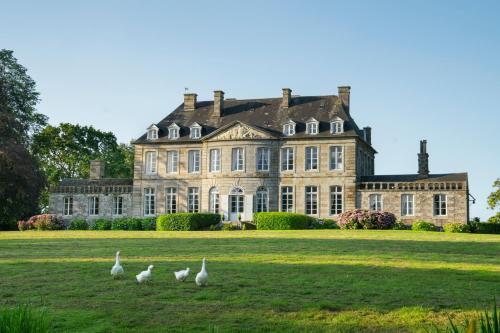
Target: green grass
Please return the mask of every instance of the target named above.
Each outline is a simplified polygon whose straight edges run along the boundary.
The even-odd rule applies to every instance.
[[[500,235],[491,235],[401,231],[312,230],[306,231],[164,232],[98,231],[24,232],[0,232],[0,305],[11,306],[27,302],[45,307],[56,332],[351,332],[424,332],[432,323],[445,328],[450,317],[461,322],[464,317],[490,308],[494,297],[500,300]],[[117,249],[121,250],[125,276],[120,280],[112,280],[109,273]],[[210,283],[207,288],[199,288],[194,283],[194,276],[200,269],[202,257],[206,257]],[[148,285],[135,285],[134,276],[149,264],[154,264],[153,281]],[[176,283],[172,271],[190,266],[193,272],[186,283]]]

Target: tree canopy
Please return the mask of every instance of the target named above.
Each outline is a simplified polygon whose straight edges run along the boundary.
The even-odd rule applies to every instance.
[[[487,199],[487,202],[490,209],[500,208],[500,178],[498,178],[493,182],[494,191],[490,193],[490,194]]]

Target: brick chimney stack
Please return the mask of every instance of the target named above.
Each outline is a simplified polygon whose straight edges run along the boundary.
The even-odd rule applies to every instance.
[[[338,89],[338,96],[340,99],[346,111],[349,112],[350,110],[350,91],[351,87],[349,86],[339,86]]]
[[[282,104],[281,103],[282,108],[287,108],[291,106],[292,102],[292,95],[291,97],[292,90],[288,88],[283,88],[282,91],[283,91]]]
[[[364,135],[364,139],[367,143],[371,145],[371,127],[364,127],[363,130]]]
[[[221,90],[217,90],[215,91],[214,92],[214,115],[218,117],[221,117],[223,113],[224,105],[224,92]]]
[[[91,160],[90,163],[90,169],[89,178],[93,180],[101,179],[104,178],[105,166],[105,165],[104,161],[98,160]]]
[[[192,93],[185,93],[184,96],[184,111],[193,111],[196,109],[197,95],[198,94]]]
[[[418,155],[418,171],[419,175],[426,177],[429,175],[429,169],[428,162],[429,154],[428,154],[426,149],[427,141],[425,140],[421,140],[420,143],[420,152]]]

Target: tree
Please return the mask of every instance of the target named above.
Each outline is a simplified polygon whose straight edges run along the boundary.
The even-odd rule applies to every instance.
[[[87,178],[89,175],[89,168],[90,160],[96,159],[100,159],[106,162],[106,176],[116,178],[132,178],[133,154],[133,148],[129,145],[122,144],[118,145],[114,134],[110,132],[104,132],[96,129],[91,126],[85,126],[62,123],[57,127],[49,125],[45,127],[42,131],[34,136],[32,146],[32,151],[38,158],[41,164],[42,169],[47,176],[50,185],[55,185],[65,178]]]
[[[15,141],[22,144],[27,148],[30,142],[31,136],[39,131],[47,122],[47,116],[36,112],[36,105],[39,100],[39,94],[36,90],[36,86],[35,82],[27,73],[27,69],[18,63],[16,58],[13,55],[13,51],[2,49],[0,52],[0,112],[4,114],[6,113],[10,114],[14,121],[18,123],[10,137]]]
[[[500,178],[498,178],[494,181],[493,186],[493,188],[497,188],[488,196],[487,201],[488,205],[490,209],[500,208]]]
[[[17,220],[27,218],[38,211],[38,199],[42,190],[45,185],[45,179],[43,175],[40,171],[36,162],[32,157],[25,146],[17,141],[15,135],[21,131],[23,126],[8,113],[0,113],[0,230],[10,230],[15,229]]]

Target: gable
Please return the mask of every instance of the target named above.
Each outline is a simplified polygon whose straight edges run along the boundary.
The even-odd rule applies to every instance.
[[[258,129],[250,126],[243,123],[238,122],[220,131],[212,136],[206,138],[210,141],[237,140],[252,139],[275,139],[274,137],[264,131]]]

